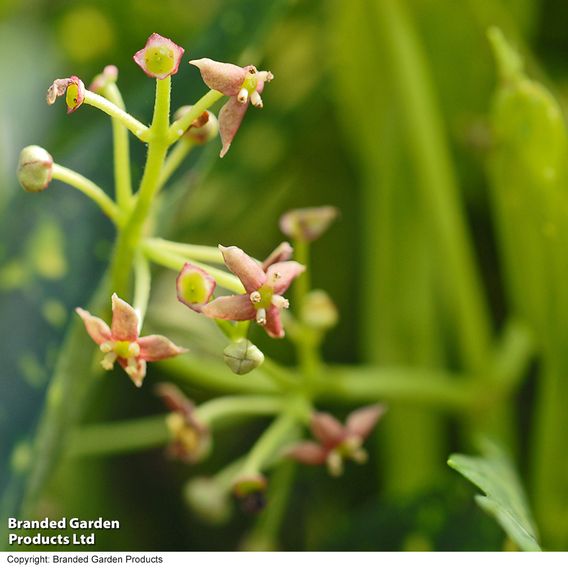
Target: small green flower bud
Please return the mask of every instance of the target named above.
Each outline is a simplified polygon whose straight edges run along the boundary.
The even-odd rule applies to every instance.
[[[184,497],[187,504],[198,517],[205,522],[214,525],[219,525],[228,521],[232,512],[232,505],[228,491],[214,479],[203,477],[197,477],[188,482],[184,489]]]
[[[312,290],[304,299],[301,309],[301,320],[310,327],[323,331],[331,328],[335,326],[339,318],[337,308],[327,293],[322,290]]]
[[[224,359],[226,364],[235,374],[242,375],[247,374],[264,363],[264,355],[253,343],[246,339],[242,338],[237,341],[230,344],[224,349]]]
[[[32,145],[24,148],[21,152],[18,167],[17,175],[20,184],[25,191],[32,192],[40,192],[46,189],[52,178],[53,157],[44,149],[36,145]]]
[[[206,111],[195,120],[186,131],[184,135],[184,138],[200,145],[207,143],[217,136],[219,130],[217,117],[213,113]],[[178,120],[192,109],[192,105],[186,105],[179,108],[174,115],[174,120]]]

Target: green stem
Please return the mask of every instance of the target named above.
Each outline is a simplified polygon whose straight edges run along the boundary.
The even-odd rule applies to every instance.
[[[126,211],[130,204],[132,196],[132,188],[130,162],[130,154],[128,134],[128,130],[118,118],[112,117],[114,168],[116,200],[121,210]],[[110,83],[105,86],[104,91],[106,98],[112,102],[119,108],[124,110],[125,106],[120,91],[115,83]]]
[[[294,240],[294,259],[298,262],[306,267],[306,271],[295,280],[293,289],[294,295],[294,305],[297,310],[301,310],[303,302],[310,289],[310,254],[309,243],[302,240]]]
[[[195,146],[193,142],[185,139],[181,139],[168,154],[164,164],[159,182],[160,188],[164,187],[170,178]]]
[[[162,415],[112,423],[98,424],[81,427],[71,435],[67,452],[67,456],[71,458],[91,457],[104,455],[121,454],[145,450],[166,445],[170,439],[170,433],[167,427],[166,415]]]
[[[383,0],[373,3],[376,20],[393,64],[393,76],[399,96],[405,111],[402,115],[416,170],[422,196],[428,209],[432,227],[443,255],[445,268],[443,279],[447,286],[447,294],[453,303],[452,311],[456,314],[455,328],[464,364],[469,370],[482,373],[485,369],[491,340],[490,319],[466,226],[457,186],[445,137],[443,122],[438,106],[429,69],[402,0]]]
[[[298,425],[297,418],[291,414],[287,413],[283,413],[267,428],[257,441],[247,456],[239,475],[244,477],[258,475],[264,468],[277,454],[284,444],[290,441],[294,435]]]
[[[298,387],[299,383],[294,373],[283,367],[268,357],[266,357],[262,365],[262,370],[276,382],[285,389],[288,389]]]
[[[443,370],[435,370],[389,367],[360,367],[348,368],[328,368],[320,392],[316,393],[316,399],[321,401],[348,404],[370,403],[380,401],[403,403],[416,406],[426,406],[459,413],[472,409],[479,397],[479,388],[474,381],[455,376]]]
[[[97,185],[83,176],[54,162],[52,170],[52,178],[63,182],[77,189],[96,203],[107,216],[116,224],[120,224],[120,212],[117,206],[111,198]]]
[[[195,412],[195,416],[201,421],[211,427],[224,420],[230,417],[239,416],[268,416],[277,414],[282,411],[283,403],[281,397],[271,396],[259,396],[229,396],[217,398],[203,404],[198,407]]]
[[[148,240],[143,243],[142,247],[146,257],[157,264],[176,271],[180,271],[185,263],[189,262],[203,269],[209,273],[214,277],[219,285],[226,289],[239,294],[245,293],[245,289],[239,279],[235,276],[224,271],[199,262],[176,253],[166,250],[159,246],[154,242]]]
[[[139,329],[142,328],[149,300],[151,288],[151,274],[148,260],[140,253],[136,255],[134,270],[135,278],[135,291],[133,305],[134,308],[138,314],[139,320]]]
[[[206,111],[218,100],[224,95],[216,90],[211,90],[207,93],[193,105],[191,109],[171,125],[168,131],[168,143],[172,144],[181,138],[181,137],[193,122]]]
[[[110,116],[116,119],[142,141],[148,141],[149,133],[149,128],[133,117],[118,106],[106,98],[85,89],[84,103],[88,104],[101,110]]]
[[[184,384],[199,389],[204,389],[208,392],[230,393],[275,394],[280,392],[276,385],[265,375],[259,369],[245,376],[235,375],[223,364],[209,359],[205,360],[192,357],[179,357],[162,361],[157,364],[163,371]]]
[[[130,272],[134,253],[139,244],[145,223],[149,215],[154,198],[159,188],[159,181],[168,146],[167,135],[170,107],[171,77],[156,81],[156,91],[153,120],[147,137],[148,141],[148,152],[147,159],[135,206],[127,222],[118,237],[111,272],[111,283],[113,291],[120,296],[127,296]]]
[[[198,261],[209,262],[217,264],[224,264],[224,260],[222,254],[218,248],[210,246],[189,244],[174,242],[159,238],[149,238],[144,241],[151,246],[167,250],[182,256],[191,258]]]

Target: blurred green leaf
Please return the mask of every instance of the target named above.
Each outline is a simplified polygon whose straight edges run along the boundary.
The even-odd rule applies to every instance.
[[[513,464],[505,453],[497,445],[485,440],[482,445],[482,457],[473,457],[460,454],[452,454],[448,461],[448,465],[460,473],[484,492],[486,496],[476,495],[476,501],[482,509],[495,518],[510,538],[524,551],[540,551],[536,526],[534,524],[522,486]]]

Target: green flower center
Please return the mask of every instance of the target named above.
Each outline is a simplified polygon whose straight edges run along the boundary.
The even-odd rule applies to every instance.
[[[208,294],[208,290],[204,279],[202,275],[196,272],[191,272],[181,276],[179,283],[179,291],[184,301],[185,301],[189,304],[201,304],[206,302]]]
[[[165,46],[148,47],[145,52],[145,61],[148,71],[154,74],[159,75],[173,71],[175,63],[174,53],[172,49]]]
[[[121,358],[127,359],[133,355],[130,348],[132,342],[126,341],[115,341],[113,346],[113,350],[116,355]]]
[[[258,302],[254,302],[254,307],[257,309],[267,309],[271,306],[274,293],[273,289],[269,286],[265,284],[257,291],[260,296],[260,300]]]
[[[245,79],[241,86],[241,89],[246,89],[250,95],[257,90],[258,82],[257,74],[253,73],[247,72]]]
[[[69,108],[74,108],[77,106],[79,94],[79,90],[78,85],[74,83],[70,83],[66,91],[66,103]]]

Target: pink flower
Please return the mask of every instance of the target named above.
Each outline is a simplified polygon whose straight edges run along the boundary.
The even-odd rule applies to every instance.
[[[219,245],[226,265],[241,281],[246,291],[246,294],[220,297],[202,307],[202,313],[211,318],[237,321],[254,320],[265,328],[266,332],[272,337],[279,338],[284,337],[284,331],[281,320],[280,311],[289,307],[289,302],[282,295],[289,287],[293,279],[304,272],[305,267],[297,262],[287,260],[291,257],[292,249],[288,243],[282,243],[261,265],[236,246],[226,247]]]
[[[169,39],[162,36],[154,32],[148,39],[144,48],[138,51],[133,57],[134,60],[148,76],[158,79],[163,79],[177,73],[181,59],[184,53],[184,49]]]
[[[358,409],[349,414],[344,427],[335,417],[327,413],[314,413],[312,417],[311,426],[312,433],[318,442],[307,441],[299,443],[288,451],[288,456],[302,463],[310,465],[319,465],[326,464],[331,475],[338,476],[343,473],[343,463],[345,459],[350,459],[358,463],[364,463],[368,456],[362,445],[386,410],[384,405],[375,404]]]
[[[310,242],[319,238],[328,228],[333,221],[338,217],[339,213],[338,209],[332,206],[323,206],[319,207],[296,209],[289,211],[281,216],[279,223],[282,232],[289,238],[306,242]]]
[[[199,68],[203,80],[210,89],[219,91],[230,98],[222,108],[219,114],[219,127],[222,144],[221,157],[226,154],[240,126],[250,102],[255,107],[262,108],[263,104],[261,96],[265,84],[273,79],[272,73],[268,71],[259,71],[253,66],[240,67],[232,64],[222,63],[206,58],[191,61],[189,63]]]
[[[157,361],[178,355],[187,351],[177,346],[164,336],[154,335],[139,337],[139,319],[135,310],[127,303],[113,293],[112,298],[112,323],[110,327],[101,319],[80,308],[75,309],[79,316],[83,319],[87,332],[104,354],[101,364],[105,370],[113,369],[115,362],[119,363],[130,377],[136,386],[140,387],[146,374],[146,362]]]
[[[46,96],[47,102],[50,105],[54,104],[57,98],[65,94],[68,114],[74,112],[83,103],[85,91],[84,83],[77,76],[70,76],[72,77],[61,79],[56,79],[49,88]]]
[[[192,401],[185,396],[182,391],[172,384],[166,383],[156,385],[156,392],[171,411],[167,418],[167,426],[173,439],[168,448],[168,454],[173,458],[181,460],[187,463],[196,463],[205,457],[211,446],[211,438],[209,430],[195,415],[195,406]]]

